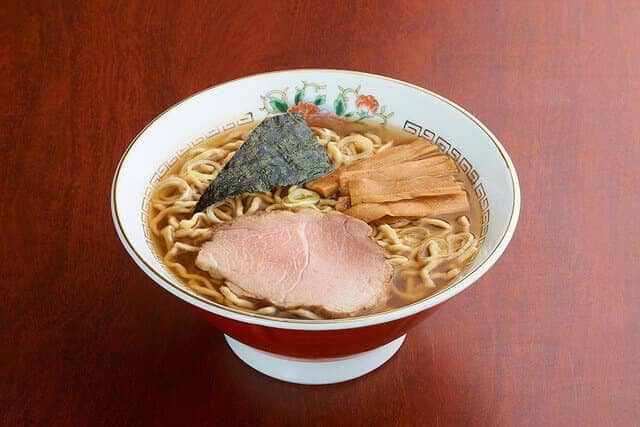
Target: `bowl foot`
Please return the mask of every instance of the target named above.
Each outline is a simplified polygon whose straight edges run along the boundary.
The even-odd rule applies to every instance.
[[[300,359],[277,355],[253,348],[225,335],[225,339],[232,350],[241,360],[256,370],[268,376],[284,381],[301,384],[316,385],[337,383],[357,378],[370,372],[382,365],[394,355],[403,343],[406,335],[402,336],[387,344],[369,351],[345,357],[333,359]]]

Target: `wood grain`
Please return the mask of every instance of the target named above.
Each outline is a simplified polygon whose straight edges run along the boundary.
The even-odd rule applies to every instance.
[[[521,425],[635,425],[640,417],[640,239],[638,190],[640,186],[640,5],[636,1],[481,2],[361,2],[219,2],[208,4],[165,2],[95,2],[1,2],[0,13],[1,238],[0,337],[0,424],[9,425]],[[251,73],[301,67],[346,68],[384,74],[425,86],[467,107],[492,129],[510,152],[520,175],[523,203],[520,224],[507,254],[476,285],[453,300],[410,334],[400,353],[381,369],[353,382],[325,387],[305,387],[278,382],[252,371],[233,356],[220,335],[182,303],[152,284],[126,255],[113,230],[109,207],[109,191],[114,167],[127,144],[145,124],[171,104],[205,87]]]

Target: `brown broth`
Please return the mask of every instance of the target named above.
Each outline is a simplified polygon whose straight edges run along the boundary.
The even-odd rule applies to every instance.
[[[353,132],[362,133],[372,133],[377,135],[384,141],[394,140],[394,144],[404,144],[415,140],[416,136],[400,129],[364,122],[348,122],[342,119],[327,117],[322,117],[308,120],[309,125],[333,130],[341,137],[346,136]],[[479,203],[469,178],[462,171],[455,177],[463,183],[468,195],[470,210],[466,215],[470,222],[470,232],[478,238],[481,226],[481,211]],[[231,140],[247,134],[260,123],[256,122],[243,125],[210,138],[195,146],[208,148],[219,147]],[[175,258],[188,272],[209,279],[209,274],[201,270],[194,264],[197,253],[186,252],[180,254]],[[392,295],[384,306],[375,308],[372,312],[388,311],[414,302]],[[183,154],[168,170],[161,179],[178,174],[185,162],[190,159]],[[162,260],[167,251],[163,238],[150,233],[153,237],[155,250]],[[453,227],[453,232],[461,232],[461,227],[456,220],[460,215],[448,215],[437,218],[449,222]],[[425,297],[442,289],[455,280],[454,278],[449,280],[434,280],[437,286],[426,293]],[[455,260],[444,262],[431,271],[435,273],[448,271]],[[256,305],[255,309],[268,306],[268,302],[251,300]],[[393,282],[402,287],[402,280],[395,274]],[[150,206],[149,218],[153,217],[158,211]],[[159,230],[167,224],[166,218],[160,222]],[[280,313],[278,317],[296,317],[296,316]],[[188,219],[192,215],[188,214],[179,219]],[[467,264],[472,260],[473,256],[467,262]],[[394,266],[394,271],[398,270]]]

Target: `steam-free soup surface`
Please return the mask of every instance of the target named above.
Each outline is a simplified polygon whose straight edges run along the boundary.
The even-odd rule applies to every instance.
[[[197,266],[195,262],[203,244],[211,240],[218,226],[239,217],[277,210],[296,212],[307,210],[330,212],[340,209],[349,215],[349,207],[340,205],[346,199],[338,194],[323,195],[300,186],[281,187],[265,192],[244,194],[218,202],[193,216],[193,209],[200,196],[246,139],[248,134],[258,123],[252,123],[231,130],[204,141],[185,152],[157,183],[152,193],[148,224],[154,239],[155,250],[170,270],[192,291],[209,300],[238,309],[269,316],[312,319],[340,316],[309,306],[280,308],[267,300],[251,298],[238,292],[238,287],[225,277],[212,275]],[[444,288],[456,278],[477,252],[480,212],[478,202],[466,176],[458,171],[453,174],[466,193],[468,208],[465,212],[421,217],[394,217],[386,215],[370,222],[374,241],[379,245],[393,270],[389,295],[386,301],[358,315],[389,310],[418,301]],[[363,122],[350,123],[339,119],[323,117],[308,121],[314,133],[338,171],[344,171],[361,161],[383,153],[391,147],[414,142],[416,137],[401,130]],[[428,158],[443,155],[435,150],[420,159],[424,164],[431,163]],[[414,163],[402,166],[404,170],[425,170]],[[355,205],[367,216],[367,207],[373,204]],[[366,189],[357,196],[370,197]],[[422,138],[420,144],[432,144]],[[397,202],[384,202],[385,207]],[[355,176],[364,172],[356,171]]]

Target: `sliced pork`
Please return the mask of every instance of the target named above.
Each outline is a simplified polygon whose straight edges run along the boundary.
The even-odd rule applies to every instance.
[[[364,222],[337,212],[324,213],[311,210],[304,210],[299,212],[279,211],[240,217],[217,228],[211,241],[204,244],[196,260],[196,265],[214,276],[221,275],[233,283],[232,290],[243,296],[266,300],[279,307],[287,309],[301,307],[313,308],[335,316],[357,315],[386,301],[388,296],[392,267],[386,260],[380,247],[371,238],[372,228]]]

